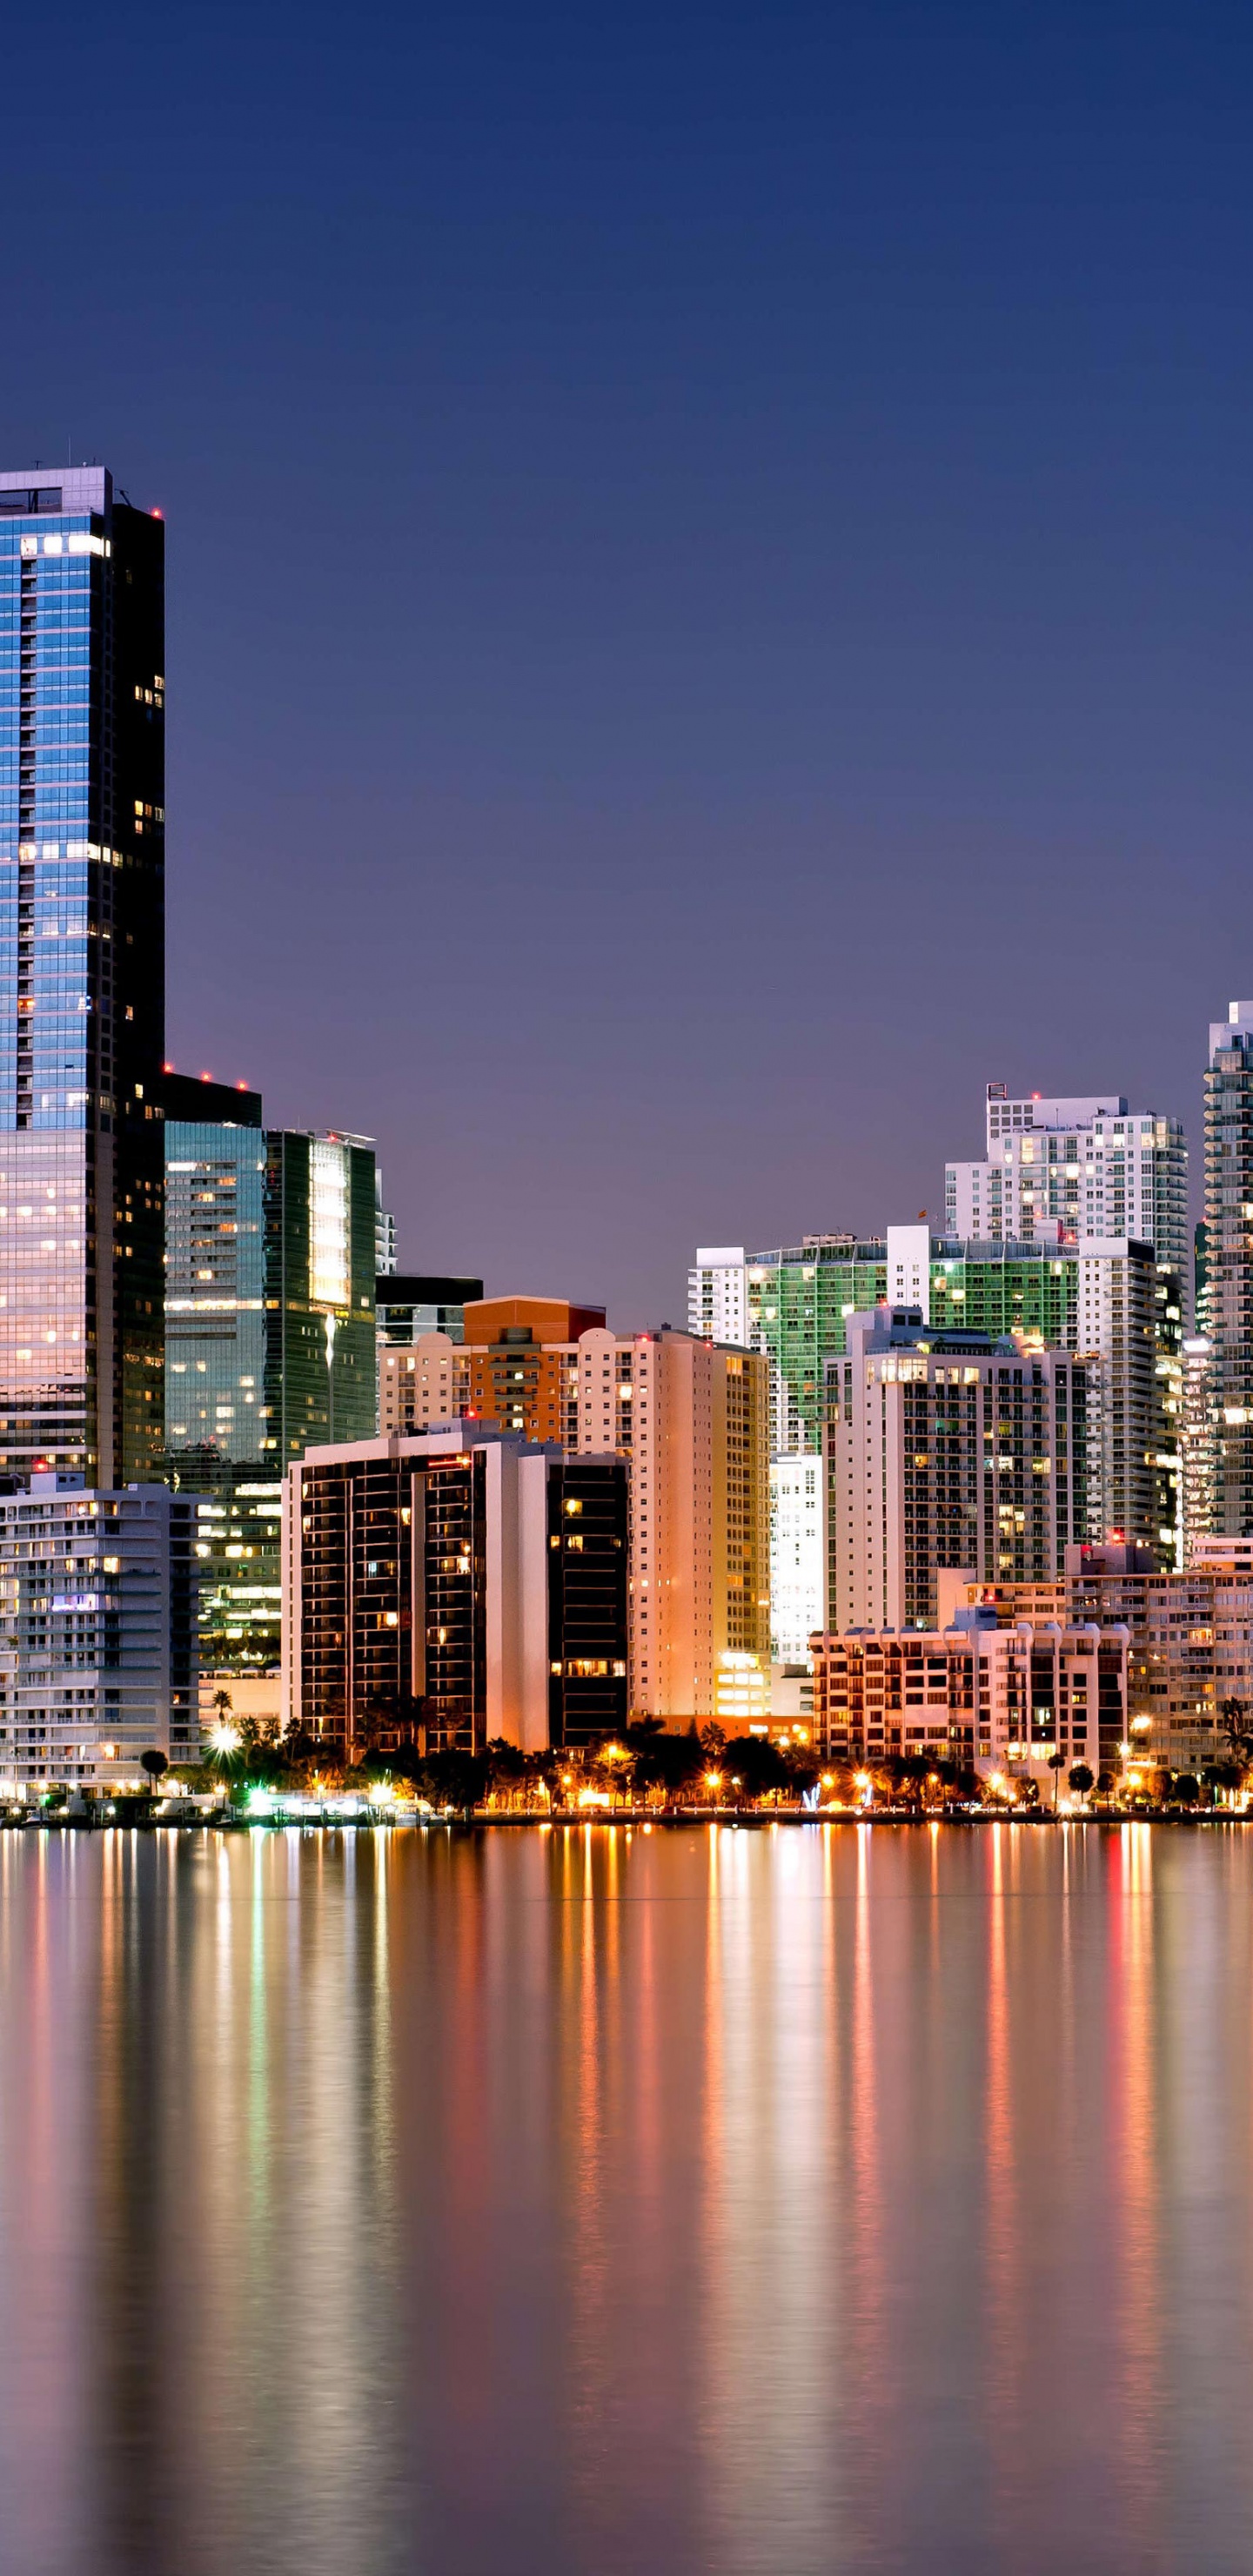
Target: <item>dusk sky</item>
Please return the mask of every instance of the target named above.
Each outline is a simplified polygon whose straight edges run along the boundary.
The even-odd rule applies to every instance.
[[[179,1067],[260,1085],[270,1121],[376,1135],[404,1267],[482,1271],[490,1287],[603,1299],[622,1326],[682,1319],[686,1265],[698,1240],[765,1244],[943,1210],[943,1159],[980,1148],[983,1087],[1127,1091],[1185,1119],[1196,1159],[1206,1022],[1252,988],[1253,434],[1253,20],[1222,6],[662,6],[66,8],[51,5],[6,27],[0,465],[98,456],[169,529],[169,1052]]]

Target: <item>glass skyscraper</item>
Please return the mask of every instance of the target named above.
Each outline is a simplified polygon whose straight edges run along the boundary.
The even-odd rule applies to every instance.
[[[150,1478],[162,1437],[163,1178],[161,1084],[164,1026],[164,530],[159,518],[131,506],[102,467],[0,472],[0,1477],[25,1476],[38,1467],[82,1472],[91,1488]]]
[[[164,1079],[167,1220],[165,1474],[179,1489],[198,1493],[201,1669],[235,1672],[275,1668],[280,1652],[279,1529],[283,1472],[313,1444],[371,1437],[376,1425],[375,1302],[375,1157],[367,1139],[264,1129],[259,1093],[167,1073]]]

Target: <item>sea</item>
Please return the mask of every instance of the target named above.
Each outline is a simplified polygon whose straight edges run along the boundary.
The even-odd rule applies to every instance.
[[[713,2576],[1246,2576],[1253,2565],[1253,1826],[891,1824],[854,1822],[0,1833],[0,2569],[10,2576]]]

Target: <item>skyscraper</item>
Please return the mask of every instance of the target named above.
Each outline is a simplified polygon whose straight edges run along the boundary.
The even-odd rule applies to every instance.
[[[985,1160],[947,1164],[945,1231],[954,1238],[1028,1240],[1051,1225],[1074,1237],[1129,1237],[1152,1245],[1159,1268],[1184,1277],[1187,1251],[1186,1145],[1179,1121],[1151,1113],[1130,1114],[1123,1095],[1010,1099],[1002,1082],[987,1085]]]
[[[769,1585],[768,1372],[763,1356],[665,1328],[628,1337],[599,1326],[585,1331],[563,1353],[571,1381],[567,1447],[592,1456],[614,1450],[631,1461],[631,1706],[638,1712],[683,1725],[715,1716],[731,1733],[769,1717]]]
[[[1209,1389],[1213,1408],[1213,1501],[1207,1520],[1210,1531],[1232,1537],[1253,1532],[1253,1000],[1231,1002],[1226,1021],[1209,1026],[1209,1062],[1204,1085],[1206,1329],[1211,1345]]]
[[[147,1476],[161,1443],[163,1342],[161,1069],[164,1031],[164,531],[160,518],[131,506],[103,467],[0,472],[0,1474],[65,1469],[104,1489]]]
[[[165,1473],[182,1490],[198,1494],[201,1665],[208,1672],[237,1674],[277,1669],[280,1651],[279,1532],[282,1470],[314,1440],[370,1437],[375,1427],[374,1321],[375,1189],[373,1151],[363,1139],[264,1130],[259,1093],[167,1072],[164,1077],[167,1219]]]
[[[1067,1545],[1088,1538],[1089,1362],[1054,1351],[1025,1352],[1011,1339],[926,1326],[918,1309],[881,1309],[849,1319],[847,1356],[827,1363],[827,1517],[829,1629],[933,1627],[937,1611],[937,1576],[942,1569],[965,1568],[981,1582],[1056,1578],[1063,1568]]]

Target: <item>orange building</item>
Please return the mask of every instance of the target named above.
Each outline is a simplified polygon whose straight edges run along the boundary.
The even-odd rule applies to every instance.
[[[461,1369],[466,1409],[479,1419],[539,1441],[569,1442],[570,1413],[570,1348],[585,1331],[605,1326],[605,1309],[550,1298],[511,1296],[473,1301],[465,1305]]]

